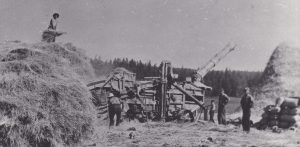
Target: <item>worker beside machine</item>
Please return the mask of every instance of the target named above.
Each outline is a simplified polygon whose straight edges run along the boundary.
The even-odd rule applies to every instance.
[[[225,95],[224,89],[221,89],[220,92],[219,97],[218,112],[218,123],[221,124],[226,125],[226,106],[228,103],[230,99],[228,95],[226,93]]]
[[[135,118],[139,120],[140,122],[144,122],[146,121],[146,117],[144,113],[144,110],[142,106],[142,101],[140,99],[138,92],[139,90],[138,85],[135,85],[134,88],[135,88],[137,92],[133,92],[135,91],[133,89],[129,87],[125,87],[126,91],[127,98],[126,103],[128,104],[129,108],[126,113],[127,118],[128,116],[129,121],[134,120]]]
[[[109,126],[114,126],[114,118],[116,115],[116,126],[118,126],[121,122],[121,114],[122,110],[121,105],[120,93],[119,92],[115,92],[113,93],[109,93],[108,98],[108,105],[109,117],[110,121]]]
[[[215,101],[213,100],[211,100],[210,111],[209,110],[210,117],[210,121],[214,123],[215,123],[214,119],[214,115],[216,108]]]

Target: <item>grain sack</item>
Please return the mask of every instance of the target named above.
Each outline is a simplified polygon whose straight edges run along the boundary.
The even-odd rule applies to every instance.
[[[262,118],[259,122],[255,123],[254,126],[255,127],[259,130],[265,130],[268,126],[268,124],[269,120],[265,118]]]
[[[261,124],[268,124],[269,120],[266,118],[262,118],[260,121]]]
[[[277,115],[272,114],[268,116],[268,118],[270,121],[274,120],[278,120],[279,116],[278,118],[278,115]]]
[[[281,106],[283,103],[285,99],[284,97],[279,97],[281,98],[277,98],[275,102],[276,107],[277,106]]]
[[[300,115],[300,107],[296,107],[298,108],[289,109],[288,114],[291,115]]]
[[[272,114],[279,114],[279,113],[281,109],[280,107],[277,107],[273,105],[269,105],[265,107],[264,110],[266,112]]]
[[[284,98],[284,100],[282,104],[281,105],[282,108],[286,107],[291,108],[296,108],[297,107],[299,102],[298,103],[299,99],[293,98]]]
[[[281,128],[285,128],[284,129],[291,127],[291,123],[284,121],[280,121],[278,126]]]
[[[265,112],[264,112],[261,117],[264,119],[269,119],[269,114]]]
[[[292,109],[290,109],[286,107],[286,108],[281,109],[280,113],[281,115],[286,114],[290,115],[290,110]]]
[[[273,121],[269,121],[268,124],[269,127],[278,126],[279,123],[278,120],[271,120]]]
[[[300,121],[300,115],[288,115],[284,114],[280,116],[280,121],[285,121],[290,123],[294,123]]]

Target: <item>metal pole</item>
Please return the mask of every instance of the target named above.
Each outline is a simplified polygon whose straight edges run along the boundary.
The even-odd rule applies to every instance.
[[[166,62],[163,61],[162,64],[161,80],[161,92],[160,107],[161,107],[160,110],[161,111],[160,114],[162,120],[164,121],[165,119],[165,104],[166,88],[166,80],[165,76],[166,70]]]

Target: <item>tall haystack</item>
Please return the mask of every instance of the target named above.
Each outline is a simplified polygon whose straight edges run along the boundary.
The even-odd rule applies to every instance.
[[[270,58],[266,68],[265,69],[262,78],[262,84],[260,94],[265,97],[268,98],[277,98],[281,96],[300,96],[300,47],[297,47],[283,43],[276,48]]]
[[[87,139],[93,134],[94,122],[96,117],[96,113],[91,100],[92,96],[86,86],[86,81],[93,78],[94,71],[89,63],[88,58],[77,48],[69,44],[58,44],[54,43],[48,44],[44,43],[32,44],[28,44],[16,42],[7,42],[0,44],[0,146],[74,146],[80,144],[81,141]]]

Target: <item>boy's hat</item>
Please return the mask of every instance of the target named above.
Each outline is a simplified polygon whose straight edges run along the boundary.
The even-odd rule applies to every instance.
[[[59,17],[59,14],[58,13],[54,13],[53,16],[54,17],[55,16]]]

